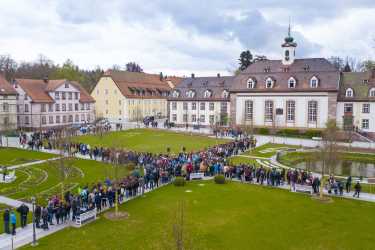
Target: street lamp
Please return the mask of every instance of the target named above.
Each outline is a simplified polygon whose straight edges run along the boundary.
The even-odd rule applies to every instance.
[[[35,208],[36,198],[34,196],[31,198],[32,204],[32,214],[33,230],[33,240],[31,246],[37,246],[38,244],[36,240],[36,234],[35,217]]]

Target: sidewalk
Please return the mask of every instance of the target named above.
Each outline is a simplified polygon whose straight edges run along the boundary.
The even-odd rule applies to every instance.
[[[0,196],[0,203],[5,204],[12,207],[16,208],[22,205],[23,204],[24,204],[28,206],[31,211],[32,207],[32,204],[23,202],[18,200],[12,199],[4,196]]]
[[[60,157],[55,157],[53,158],[42,160],[30,162],[17,165],[15,165],[7,167],[8,170],[11,170],[24,167],[40,164],[50,161],[54,161],[60,159]]]

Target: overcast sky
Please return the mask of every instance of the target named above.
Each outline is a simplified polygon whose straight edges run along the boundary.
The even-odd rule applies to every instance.
[[[148,72],[184,75],[194,72],[198,75],[210,75],[219,72],[224,73],[237,67],[237,58],[242,50],[248,49],[255,54],[261,54],[273,59],[279,59],[281,55],[280,45],[287,32],[289,16],[292,21],[292,33],[298,44],[296,57],[312,57],[349,56],[361,59],[375,59],[375,0],[340,1],[332,0],[215,0],[46,0],[0,0],[0,54],[10,54],[18,61],[26,61],[35,60],[41,53],[60,65],[68,58],[81,67],[92,68],[98,65],[104,68],[110,67],[114,64],[123,65],[129,61],[136,61]]]

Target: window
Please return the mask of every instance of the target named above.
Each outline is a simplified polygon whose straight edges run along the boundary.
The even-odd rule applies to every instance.
[[[187,102],[183,102],[183,110],[188,110],[188,103]]]
[[[245,119],[246,121],[250,121],[253,120],[253,101],[249,100],[246,100],[245,103]]]
[[[273,101],[265,101],[265,121],[272,122],[273,120]]]
[[[41,112],[46,112],[46,104],[41,104]]]
[[[197,115],[192,115],[191,118],[191,122],[196,122],[197,117],[195,116]]]
[[[370,97],[375,97],[375,88],[371,88],[373,89],[370,89],[369,94]]]
[[[55,92],[55,99],[58,100],[60,99],[59,96],[60,98],[59,93],[60,92]]]
[[[48,106],[48,110],[49,112],[53,112],[53,104],[49,104]]]
[[[70,92],[68,94],[68,99],[71,100],[72,100],[72,96],[73,94],[74,93]]]
[[[55,111],[60,111],[60,105],[59,104],[55,104]]]
[[[29,112],[29,105],[27,104],[24,105],[24,110],[25,112]]]
[[[41,122],[43,126],[44,125],[46,124],[46,116],[42,116]]]
[[[49,116],[49,124],[53,124],[53,116]]]
[[[79,94],[80,93],[76,92],[74,94],[76,100],[78,100]]]
[[[65,88],[69,88],[69,84],[67,83],[65,83]]]
[[[66,111],[66,104],[62,104],[62,111]]]
[[[79,115],[77,113],[75,116],[75,122],[79,122]]]
[[[361,123],[362,127],[361,125],[362,129],[369,129],[369,119],[362,119],[362,125]]]
[[[21,112],[20,111],[20,105],[16,105],[17,113]]]
[[[209,98],[213,95],[212,94],[211,90],[206,90],[204,93],[204,98]]]
[[[69,115],[68,120],[69,123],[72,123],[73,121],[73,115]]]
[[[64,114],[62,118],[62,123],[66,123],[66,116]]]
[[[286,102],[287,110],[287,122],[294,122],[295,120],[295,101],[288,101]]]
[[[249,78],[247,82],[247,88],[254,89],[256,85],[256,80],[252,78]]]
[[[220,111],[223,112],[227,112],[227,102],[221,102],[220,105]]]
[[[176,90],[174,92],[173,90],[172,97],[177,98],[180,96],[180,92]]]
[[[194,103],[191,103],[191,107],[193,107],[190,109],[195,110],[196,110],[196,102],[192,102]]]
[[[25,118],[25,124],[29,124],[29,117],[27,115]]]
[[[83,114],[81,114],[81,120],[82,122],[85,121],[85,115]]]
[[[296,86],[296,82],[295,78],[291,77],[288,81],[288,88],[295,88]]]
[[[271,78],[269,76],[266,80],[266,88],[273,88],[274,82],[275,81]]]
[[[353,111],[353,104],[351,103],[344,103],[344,113],[352,113]]]
[[[24,96],[24,100],[28,100],[26,99],[28,98],[26,94]]]
[[[190,98],[193,98],[195,96],[195,92],[196,91],[190,90],[186,92],[186,96]]]
[[[369,80],[368,79],[364,79],[363,82],[363,84],[368,84],[369,82]]]
[[[86,110],[90,110],[90,104],[88,103],[86,103]]]
[[[177,102],[173,102],[171,103],[172,109],[173,110],[177,110]]]
[[[222,98],[227,99],[229,96],[229,92],[226,90],[225,89],[222,93]]]
[[[313,88],[317,88],[319,84],[319,79],[315,76],[313,76],[310,80],[310,87]]]
[[[176,122],[177,120],[177,114],[172,114],[172,121]]]
[[[7,103],[3,103],[3,112],[9,112],[9,104]]]
[[[309,101],[308,104],[308,122],[317,122],[317,105],[318,107],[317,101]]]
[[[79,110],[78,103],[77,103],[73,106],[75,106],[75,111],[78,111]]]
[[[206,103],[202,102],[200,104],[200,110],[205,110],[205,104]]]
[[[60,122],[60,116],[56,116],[56,123],[59,124]]]
[[[362,113],[370,113],[370,104],[368,103],[366,103],[362,105]]]
[[[214,110],[214,106],[215,106],[213,102],[210,102],[209,105],[209,110],[212,111]]]
[[[69,111],[73,111],[73,107],[72,103],[69,103],[68,105],[68,109]]]
[[[82,102],[80,105],[80,110],[84,110],[84,104]]]
[[[66,98],[66,93],[64,92],[60,93],[62,94],[62,100],[65,100]]]
[[[352,89],[351,88],[347,88],[349,89],[346,89],[345,96],[348,97],[353,97],[354,93]]]
[[[9,125],[9,117],[4,117],[3,122],[4,125]]]
[[[214,116],[215,115],[210,115],[209,118],[209,122],[211,125],[214,124],[214,119],[215,121]]]
[[[205,115],[200,115],[200,122],[203,123],[205,122]]]
[[[185,124],[188,120],[188,116],[189,115],[185,114],[183,116],[183,122],[185,122]]]

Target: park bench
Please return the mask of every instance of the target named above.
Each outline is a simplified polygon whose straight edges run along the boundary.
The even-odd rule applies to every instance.
[[[97,209],[95,208],[84,212],[83,212],[76,217],[75,224],[76,227],[80,227],[86,224],[95,220],[96,218],[97,213]]]

